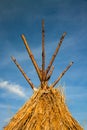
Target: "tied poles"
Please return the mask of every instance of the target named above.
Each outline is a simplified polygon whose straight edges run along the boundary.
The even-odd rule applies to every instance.
[[[55,50],[49,63],[47,68],[45,70],[45,42],[44,44],[45,40],[44,41],[45,37],[45,33],[44,24],[44,20],[42,20],[42,66],[40,69],[39,67],[30,48],[26,39],[23,33],[21,36],[21,37],[25,46],[29,56],[34,66],[40,81],[41,87],[42,89],[46,89],[50,86],[48,86],[48,81],[50,78],[53,72],[54,68],[54,66],[52,66],[53,63],[58,53],[64,39],[66,35],[66,32],[64,32],[60,39],[60,40]],[[32,89],[36,90],[36,89],[31,81],[25,73],[21,67],[17,62],[15,58],[13,57],[11,57],[14,62],[25,78],[32,88]],[[73,63],[72,61],[66,68],[54,82],[51,86],[52,87],[54,87],[59,81],[65,73],[71,66]]]

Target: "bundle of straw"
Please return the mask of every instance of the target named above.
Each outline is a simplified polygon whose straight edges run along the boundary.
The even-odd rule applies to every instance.
[[[58,89],[53,88],[49,88],[46,90],[41,89],[43,88],[39,88],[33,95],[30,100],[27,101],[23,106],[14,116],[9,123],[4,129],[5,130],[83,130],[83,129],[79,124],[72,116],[69,111],[65,102],[64,96],[61,93]]]

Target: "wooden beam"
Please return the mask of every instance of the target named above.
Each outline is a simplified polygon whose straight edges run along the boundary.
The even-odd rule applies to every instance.
[[[33,90],[36,90],[35,86],[33,84],[26,74],[21,67],[13,56],[11,58],[12,60],[16,65],[24,77],[30,85]]]
[[[29,45],[28,44],[24,35],[22,33],[22,36],[21,36],[25,46],[30,58],[31,58],[31,60],[35,68],[37,73],[40,80],[41,82],[42,76],[40,70],[37,63],[36,64],[36,60],[35,60],[31,50],[30,49]]]
[[[66,33],[65,31],[60,39],[60,42],[59,42],[57,47],[52,57],[48,66],[46,70],[46,75],[48,73],[54,61],[57,54],[59,50],[63,40],[66,34]]]
[[[55,80],[53,84],[52,83],[51,87],[54,87],[59,81],[63,76],[67,70],[71,67],[74,62],[71,62],[66,68],[60,75],[57,79],[58,80]]]

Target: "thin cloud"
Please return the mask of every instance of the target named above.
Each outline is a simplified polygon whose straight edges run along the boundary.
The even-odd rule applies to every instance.
[[[16,61],[23,62],[24,62],[28,60],[30,61],[27,51],[25,51],[25,47],[23,51],[15,50],[14,48],[10,47],[10,51],[8,52],[9,51],[5,52],[8,54],[3,58],[5,59],[2,59],[2,64],[1,62],[0,66],[6,66],[10,64],[11,64],[11,56],[13,56],[18,60]],[[35,58],[35,59],[39,61],[41,56],[41,46],[33,48],[31,48],[33,54]]]
[[[26,96],[23,90],[22,91],[22,87],[20,85],[11,83],[7,81],[0,81],[0,88],[3,89],[7,90],[9,92],[17,95],[21,97],[26,97]]]
[[[5,109],[9,108],[13,109],[17,109],[17,107],[9,105],[10,104],[6,104],[0,103],[0,109]]]
[[[84,91],[86,87],[87,86],[68,86],[67,88],[66,86],[67,98],[69,98],[81,100],[82,99],[83,101],[84,97],[86,100],[87,96],[87,93],[85,92]]]

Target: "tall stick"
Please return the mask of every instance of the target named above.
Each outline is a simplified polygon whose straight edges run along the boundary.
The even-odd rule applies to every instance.
[[[56,81],[54,81],[54,83],[50,86],[54,87],[59,81],[65,73],[72,65],[74,62],[71,62],[66,68],[60,75]]]
[[[22,36],[21,36],[25,46],[30,58],[31,58],[31,60],[35,68],[39,78],[41,81],[41,75],[40,70],[36,62],[36,60],[35,60],[31,50],[30,49],[29,45],[28,44],[24,35],[22,33]]]
[[[30,85],[33,90],[35,90],[35,87],[31,81],[28,77],[23,70],[14,57],[11,57],[11,58],[16,65],[23,75],[24,77]]]
[[[52,57],[52,59],[51,59],[49,64],[46,70],[46,75],[48,73],[51,67],[56,56],[59,50],[63,40],[66,34],[66,33],[65,31],[60,39],[60,41]]]
[[[45,37],[44,32],[44,20],[42,20],[42,81],[44,77],[45,64],[45,53],[44,40],[44,35]]]
[[[48,74],[46,78],[46,80],[49,80],[53,72],[54,68],[54,66],[52,66],[49,73]]]

